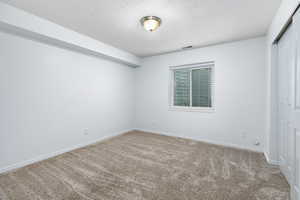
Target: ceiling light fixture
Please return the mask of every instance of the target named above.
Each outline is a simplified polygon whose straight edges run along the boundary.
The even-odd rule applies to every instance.
[[[159,17],[153,16],[146,16],[144,17],[140,20],[140,21],[143,27],[148,31],[152,32],[156,30],[161,24],[161,19]]]

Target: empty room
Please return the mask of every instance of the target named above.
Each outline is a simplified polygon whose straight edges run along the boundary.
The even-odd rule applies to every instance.
[[[0,0],[0,200],[300,200],[300,8],[300,0],[137,0]]]

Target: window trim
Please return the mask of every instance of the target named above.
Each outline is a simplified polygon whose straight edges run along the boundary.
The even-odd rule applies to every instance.
[[[171,111],[175,111],[196,112],[206,112],[208,113],[215,112],[215,62],[213,61],[208,61],[210,62],[205,62],[189,64],[169,67],[170,78],[169,83],[169,110]],[[182,106],[174,106],[174,70],[181,69],[185,69],[187,68],[193,70],[197,69],[210,68],[211,70],[211,100],[212,106],[210,107],[202,107]],[[191,91],[192,87],[191,85],[190,89]],[[192,95],[192,93],[189,94]]]

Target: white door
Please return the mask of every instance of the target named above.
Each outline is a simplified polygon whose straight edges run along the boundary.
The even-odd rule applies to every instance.
[[[292,24],[286,31],[278,43],[278,97],[279,101],[278,110],[278,120],[279,142],[279,152],[280,166],[283,173],[286,177],[290,184],[292,183],[293,169],[293,160],[294,158],[293,153],[293,149],[291,146],[292,140],[291,115],[292,86],[292,69],[295,62],[293,61],[295,60],[294,29]]]
[[[292,198],[294,200],[300,200],[300,10],[293,16],[293,21],[278,43],[278,117],[279,144],[279,151],[280,167],[283,173],[286,177],[291,186]]]
[[[292,94],[291,119],[291,123],[294,137],[294,141],[293,145],[294,149],[294,183],[292,188],[293,190],[293,196],[295,200],[300,200],[300,12],[298,9],[298,12],[294,15],[293,22],[295,37],[296,54],[295,63],[292,70],[293,77],[292,78]]]

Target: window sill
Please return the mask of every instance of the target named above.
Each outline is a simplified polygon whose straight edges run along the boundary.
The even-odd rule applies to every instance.
[[[170,106],[169,109],[169,111],[174,111],[189,112],[198,112],[209,113],[213,113],[215,112],[215,108],[214,107],[210,108],[202,107],[186,107],[174,106]]]

